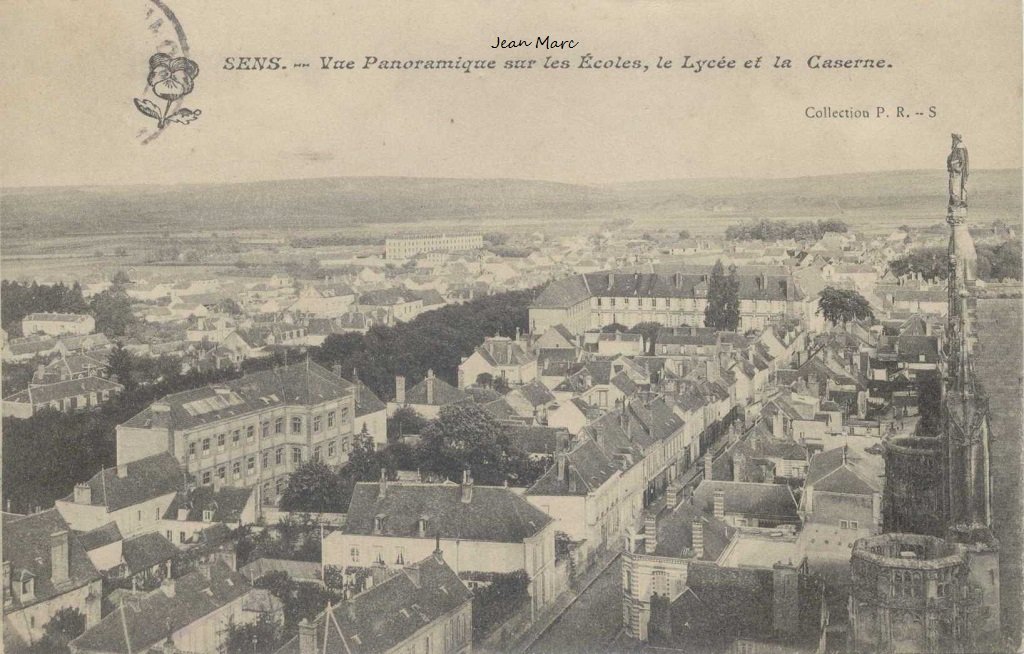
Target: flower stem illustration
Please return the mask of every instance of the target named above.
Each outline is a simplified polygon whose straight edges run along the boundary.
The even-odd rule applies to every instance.
[[[162,129],[170,123],[174,122],[186,125],[198,118],[202,111],[182,107],[175,111],[171,111],[174,102],[191,93],[194,87],[194,81],[199,71],[198,65],[190,59],[183,57],[175,57],[162,53],[156,53],[149,60],[149,74],[147,78],[147,84],[155,96],[166,101],[162,111],[152,100],[141,98],[134,98],[134,104],[141,113],[157,120],[157,129]]]

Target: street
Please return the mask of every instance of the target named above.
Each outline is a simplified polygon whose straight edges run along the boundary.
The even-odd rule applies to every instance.
[[[551,626],[534,644],[528,651],[539,654],[554,654],[573,653],[586,654],[604,651],[621,629],[622,617],[621,557],[607,568]]]

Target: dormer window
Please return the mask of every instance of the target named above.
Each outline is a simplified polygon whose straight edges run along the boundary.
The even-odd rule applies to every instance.
[[[21,603],[34,599],[34,576],[30,573],[24,570],[19,581],[20,599]]]
[[[377,534],[383,532],[385,519],[384,515],[377,515],[374,519],[374,530]]]
[[[213,522],[214,512],[211,510],[207,509],[203,511],[203,522]]]

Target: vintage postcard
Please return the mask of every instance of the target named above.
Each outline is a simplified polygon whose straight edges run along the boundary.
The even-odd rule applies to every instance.
[[[577,654],[667,652],[706,654],[1002,653],[1020,651],[1024,600],[1022,382],[1022,9],[1019,2],[666,0],[371,2],[348,0],[8,0],[0,4],[0,202],[3,652],[79,654]]]

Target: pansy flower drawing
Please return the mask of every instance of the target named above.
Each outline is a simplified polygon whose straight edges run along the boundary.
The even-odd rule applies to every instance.
[[[157,128],[162,129],[170,123],[188,124],[199,117],[202,111],[180,107],[175,111],[171,111],[172,104],[180,100],[192,92],[199,68],[195,62],[185,57],[175,57],[162,53],[157,53],[150,58],[147,85],[154,95],[165,102],[163,109],[149,99],[134,98],[134,104],[141,113],[158,121]]]

